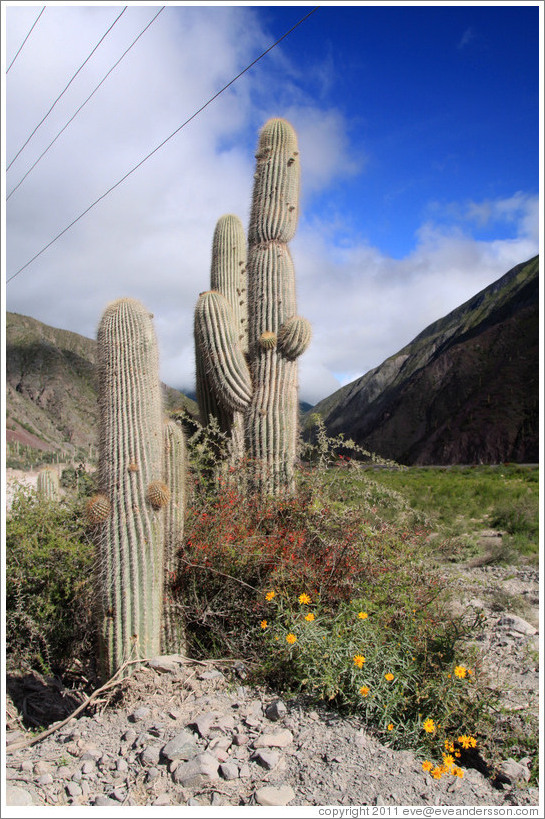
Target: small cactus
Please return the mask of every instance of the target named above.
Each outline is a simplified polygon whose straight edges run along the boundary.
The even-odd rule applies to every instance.
[[[86,517],[88,522],[93,526],[103,523],[109,516],[111,512],[111,504],[109,499],[105,495],[97,494],[92,497],[87,501],[86,508]]]
[[[170,491],[167,485],[161,481],[154,481],[148,486],[146,496],[148,501],[155,510],[159,510],[166,506],[170,498]]]
[[[55,501],[60,498],[60,485],[58,473],[55,470],[47,468],[38,473],[37,482],[37,491],[40,496],[46,499]]]

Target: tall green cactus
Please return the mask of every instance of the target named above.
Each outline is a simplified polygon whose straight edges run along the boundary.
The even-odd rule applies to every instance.
[[[264,493],[293,492],[298,428],[298,376],[296,359],[307,349],[311,336],[311,328],[307,320],[297,315],[294,268],[287,244],[293,237],[297,226],[300,167],[296,135],[291,125],[282,119],[270,119],[260,133],[248,239],[248,355],[238,339],[234,313],[226,297],[215,290],[200,295],[196,310],[196,340],[200,347],[207,372],[214,389],[226,406],[244,412],[246,453],[254,466],[254,487]]]
[[[243,354],[247,353],[248,345],[247,288],[246,257],[246,241],[242,224],[237,216],[227,213],[219,219],[216,225],[213,238],[210,280],[211,289],[225,297],[233,312],[232,318],[237,336],[237,342],[240,346]],[[202,424],[206,426],[214,416],[217,420],[220,428],[228,437],[229,463],[235,465],[244,456],[244,421],[242,412],[227,405],[215,388],[207,363],[207,355],[199,315],[197,309],[195,320],[196,389]]]
[[[59,476],[56,470],[50,468],[46,468],[38,473],[37,480],[37,491],[40,496],[49,500],[58,500],[60,496],[60,487]]]
[[[99,589],[99,632],[101,671],[108,678],[130,657],[136,658],[156,655],[160,652],[161,618],[163,591],[164,511],[170,492],[164,483],[163,466],[163,420],[157,344],[151,316],[142,304],[132,299],[120,299],[107,306],[100,323],[98,333],[98,374],[100,421],[99,436],[99,495],[89,504],[89,517],[95,524]]]
[[[282,490],[293,491],[298,429],[298,370],[296,360],[310,344],[311,328],[307,320],[297,316],[294,267],[287,244],[294,236],[298,220],[300,165],[296,134],[290,124],[281,119],[272,119],[265,124],[260,135],[248,236],[249,334],[251,377],[254,388],[246,422],[248,456],[255,467],[257,484],[263,490],[275,494]]]

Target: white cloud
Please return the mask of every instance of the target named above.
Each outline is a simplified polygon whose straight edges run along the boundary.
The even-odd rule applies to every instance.
[[[331,394],[331,374],[337,374],[336,388],[356,379],[397,352],[431,323],[444,316],[515,266],[538,253],[538,243],[534,235],[538,206],[536,197],[523,198],[521,207],[506,208],[515,214],[518,237],[511,240],[477,241],[459,228],[447,230],[430,223],[424,224],[418,232],[415,249],[405,259],[393,259],[367,245],[357,244],[338,246],[320,225],[309,226],[299,233],[293,243],[299,286],[299,311],[310,319],[315,329],[313,344],[301,361],[301,384],[309,401],[314,401]],[[494,213],[506,210],[505,199],[486,203]]]

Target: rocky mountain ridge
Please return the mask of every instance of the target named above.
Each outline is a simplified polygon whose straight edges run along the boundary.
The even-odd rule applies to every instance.
[[[430,325],[411,342],[376,368],[317,404],[311,413],[320,413],[330,435],[343,434],[370,451],[406,464],[493,463],[505,461],[538,462],[539,314],[539,258],[535,258],[517,266],[452,312]]]
[[[96,445],[98,405],[96,395],[96,341],[72,332],[51,327],[31,317],[8,312],[6,316],[6,428],[8,445],[19,444],[43,451],[51,451],[81,457],[87,453],[93,454],[93,449]],[[168,410],[185,408],[192,416],[196,414],[196,404],[177,390],[163,384],[165,406]]]

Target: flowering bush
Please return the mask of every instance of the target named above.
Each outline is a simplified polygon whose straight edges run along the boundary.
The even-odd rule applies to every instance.
[[[186,519],[186,535],[174,588],[184,613],[186,629],[193,651],[245,659],[252,681],[264,682],[286,693],[303,692],[315,700],[326,700],[342,711],[359,714],[368,728],[393,747],[411,747],[436,760],[430,770],[441,769],[444,741],[474,731],[487,704],[481,672],[471,658],[461,655],[461,638],[477,628],[479,622],[446,616],[446,582],[434,565],[424,531],[381,521],[372,525],[358,510],[331,505],[318,471],[300,474],[299,491],[294,497],[270,498],[243,494],[235,475],[216,475],[214,493],[196,491]],[[461,767],[455,756],[449,772]]]

